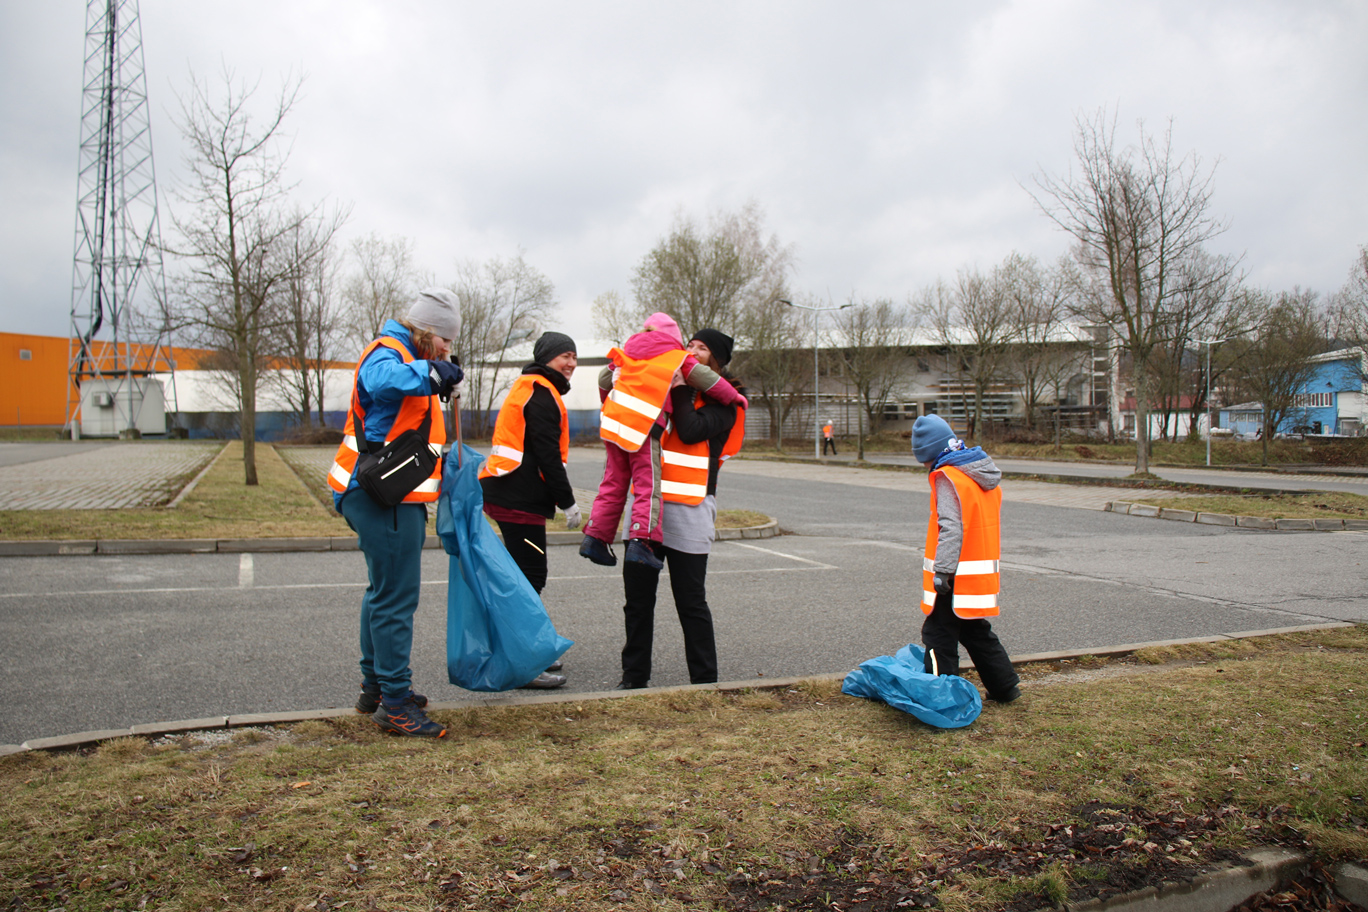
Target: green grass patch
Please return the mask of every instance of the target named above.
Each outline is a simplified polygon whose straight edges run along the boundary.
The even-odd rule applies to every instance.
[[[17,754],[0,760],[0,901],[15,908],[134,908],[633,909],[858,908],[856,902],[962,911],[1044,907],[1191,876],[1254,846],[1284,843],[1323,859],[1368,858],[1363,802],[1368,792],[1368,628],[1360,627],[1202,645],[1121,660],[1098,659],[1023,667],[1023,698],[1006,707],[993,704],[968,728],[941,732],[880,704],[844,697],[833,682],[816,681],[769,691],[649,693],[622,699],[434,710],[450,735],[438,743],[386,737],[364,716],[205,736],[113,740],[91,751]]]

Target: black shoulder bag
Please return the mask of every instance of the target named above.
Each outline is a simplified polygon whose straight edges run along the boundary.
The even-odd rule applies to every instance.
[[[385,508],[394,507],[431,476],[440,458],[429,444],[432,409],[429,396],[427,412],[419,429],[408,429],[381,447],[366,440],[363,421],[353,402],[352,414],[355,436],[358,443],[358,456],[355,474],[358,484],[378,504]]]

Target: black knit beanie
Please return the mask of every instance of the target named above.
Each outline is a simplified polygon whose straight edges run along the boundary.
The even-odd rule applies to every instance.
[[[548,365],[551,360],[566,352],[577,353],[576,345],[573,339],[567,335],[553,331],[549,331],[542,334],[535,343],[533,351],[533,359],[537,364]]]
[[[731,361],[734,343],[733,338],[718,330],[710,328],[698,330],[689,341],[698,340],[708,347],[720,367],[724,367]]]

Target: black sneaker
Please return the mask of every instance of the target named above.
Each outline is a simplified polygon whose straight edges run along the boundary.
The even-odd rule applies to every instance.
[[[1014,685],[1011,689],[1001,694],[990,694],[990,698],[996,702],[1002,704],[1008,704],[1018,699],[1021,695],[1020,687]]]
[[[620,690],[624,690],[643,689],[647,687],[648,683],[636,683],[624,679],[617,684],[615,689]]]
[[[382,694],[378,684],[369,684],[363,682],[360,695],[354,707],[358,713],[372,715],[379,707],[382,700]],[[418,708],[425,708],[429,702],[427,697],[410,690],[407,696]]]
[[[661,570],[664,566],[663,560],[656,556],[649,542],[643,539],[632,539],[627,542],[624,558],[627,562],[639,563],[656,570]]]
[[[405,736],[420,737],[441,738],[446,735],[446,729],[426,716],[424,710],[406,697],[402,702],[396,704],[383,702],[371,717],[382,730]]]
[[[617,565],[617,559],[609,544],[602,541],[586,533],[579,549],[579,554],[597,564],[610,567]]]

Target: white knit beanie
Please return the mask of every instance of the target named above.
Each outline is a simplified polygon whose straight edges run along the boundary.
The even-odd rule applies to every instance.
[[[443,288],[436,287],[423,290],[409,308],[406,318],[415,327],[429,330],[439,337],[450,340],[456,339],[459,334],[461,325],[461,313],[459,303],[453,292]]]

